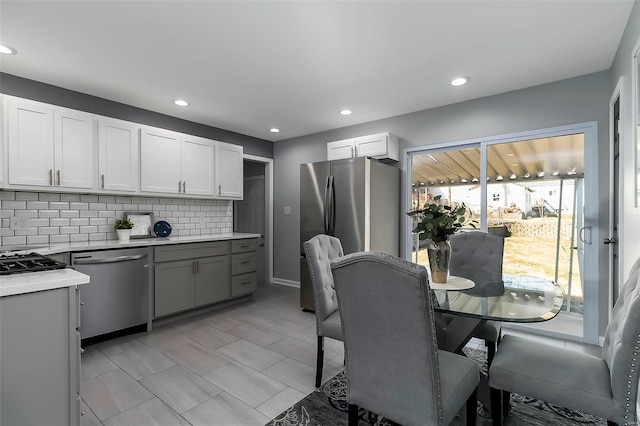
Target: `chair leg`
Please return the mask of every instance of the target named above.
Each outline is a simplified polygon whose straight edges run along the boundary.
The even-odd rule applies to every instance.
[[[477,419],[477,390],[476,388],[467,400],[466,405],[466,426],[475,426]]]
[[[502,412],[504,417],[508,416],[510,413],[511,406],[510,402],[511,398],[511,393],[503,390],[502,393]]]
[[[502,405],[503,392],[499,389],[494,388],[490,388],[490,399],[492,419],[492,426],[502,426],[502,409],[501,405]]]
[[[485,345],[487,349],[487,367],[490,367],[495,356],[496,352],[496,350],[497,342],[495,342],[485,341]]]
[[[354,404],[348,404],[348,426],[357,426],[359,418],[358,417],[358,413],[359,409],[358,405]]]
[[[316,373],[315,388],[319,388],[321,384],[323,371],[324,347],[324,336],[317,335],[317,354]]]

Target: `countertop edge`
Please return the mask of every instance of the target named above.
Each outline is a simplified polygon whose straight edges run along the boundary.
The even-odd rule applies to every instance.
[[[34,252],[46,256],[60,253],[113,249],[159,246],[163,245],[218,241],[251,238],[260,238],[261,234],[245,233],[230,233],[228,234],[202,235],[198,236],[163,237],[132,239],[128,242],[120,242],[117,240],[108,240],[62,243],[52,244],[48,246],[25,251],[30,252]]]
[[[71,268],[64,269],[0,276],[0,297],[12,296],[50,290],[86,284],[90,283],[90,277]]]

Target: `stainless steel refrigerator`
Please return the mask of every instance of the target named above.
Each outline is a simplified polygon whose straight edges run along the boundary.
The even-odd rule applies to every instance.
[[[306,310],[314,310],[313,290],[302,243],[319,234],[331,235],[340,239],[345,254],[367,250],[379,251],[395,255],[399,255],[400,215],[400,170],[396,167],[363,157],[349,159],[300,164],[300,307]]]

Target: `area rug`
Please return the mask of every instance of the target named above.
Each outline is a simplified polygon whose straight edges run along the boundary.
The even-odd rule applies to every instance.
[[[340,426],[348,424],[347,417],[346,386],[345,374],[344,370],[318,389],[270,421],[266,426]],[[504,420],[505,426],[546,426],[597,425],[606,426],[607,422],[600,418],[533,399],[516,394],[511,394],[511,413]],[[400,426],[395,423],[369,411],[361,409],[359,413],[360,424],[378,426]],[[486,360],[484,351],[465,349],[465,354],[479,362],[482,369],[486,371]],[[478,402],[478,419],[477,424],[483,426],[491,424],[491,414]],[[458,417],[451,424],[457,426],[463,424]]]

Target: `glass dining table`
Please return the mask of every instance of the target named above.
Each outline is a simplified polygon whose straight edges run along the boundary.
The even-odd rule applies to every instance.
[[[537,277],[502,273],[496,273],[478,270],[466,270],[458,276],[450,276],[445,284],[430,284],[432,300],[435,313],[436,330],[439,349],[462,354],[462,349],[473,336],[474,331],[490,320],[495,321],[517,323],[530,323],[547,321],[555,317],[563,309],[564,293],[561,287],[549,280]],[[478,399],[490,412],[490,403],[488,382],[485,372],[481,376],[481,383],[478,389]]]
[[[564,299],[564,293],[561,287],[547,279],[531,276],[472,270],[468,270],[456,277],[450,276],[447,284],[431,284],[432,299],[436,313],[448,313],[445,332],[438,336],[439,348],[459,353],[471,338],[475,329],[488,320],[516,323],[528,323],[548,321],[556,316],[561,310]],[[436,321],[442,321],[437,314]]]

